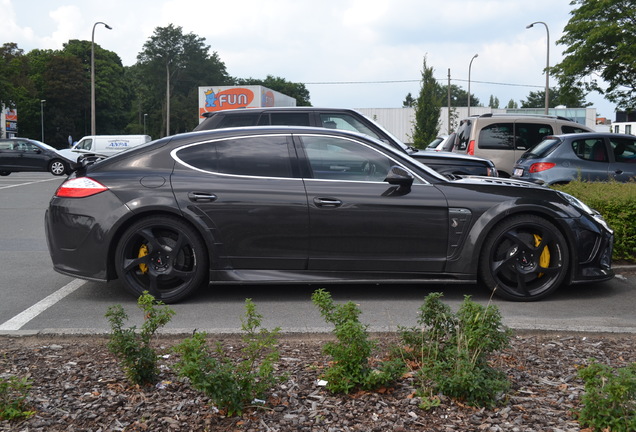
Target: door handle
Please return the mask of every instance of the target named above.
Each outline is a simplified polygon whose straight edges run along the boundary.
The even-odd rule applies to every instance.
[[[199,192],[189,192],[188,194],[188,198],[190,201],[197,202],[214,202],[218,198],[215,194]]]
[[[339,207],[342,205],[342,201],[339,200],[334,198],[321,198],[317,197],[313,199],[314,204],[318,207],[327,208],[334,208]]]

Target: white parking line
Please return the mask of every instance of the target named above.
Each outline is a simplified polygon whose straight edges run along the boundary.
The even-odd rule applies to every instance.
[[[76,279],[71,282],[37,303],[0,325],[0,331],[8,331],[19,330],[27,323],[53,305],[85,284],[88,281]]]
[[[51,178],[53,179],[49,179],[34,181],[23,183],[14,184],[5,186],[0,186],[0,190],[2,189],[6,189],[21,186],[27,185],[34,184],[56,180],[61,180],[58,178]]]

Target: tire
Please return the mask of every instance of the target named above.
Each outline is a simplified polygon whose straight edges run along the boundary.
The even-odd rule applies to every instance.
[[[502,221],[489,234],[484,244],[480,258],[480,274],[482,282],[496,295],[508,300],[519,301],[532,301],[542,299],[549,295],[563,283],[568,271],[569,253],[565,238],[553,224],[543,218],[532,215],[519,215]]]
[[[126,230],[119,240],[115,254],[115,267],[118,275],[127,291],[137,297],[147,291],[157,299],[167,303],[174,303],[186,297],[202,286],[208,284],[209,272],[207,250],[198,232],[184,222],[173,216],[153,216],[137,221]]]
[[[67,165],[62,161],[58,159],[53,159],[49,164],[49,172],[54,175],[59,176],[63,175],[67,173],[68,169]]]
[[[8,176],[11,172],[9,171],[0,171],[0,176]]]

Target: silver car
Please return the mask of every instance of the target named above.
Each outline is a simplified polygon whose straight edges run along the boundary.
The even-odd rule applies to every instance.
[[[584,181],[604,181],[613,180],[621,182],[626,182],[636,178],[636,136],[612,133],[575,133],[573,134],[548,136],[540,143],[530,150],[524,153],[514,166],[513,177],[547,185],[568,183],[573,180],[580,179]]]

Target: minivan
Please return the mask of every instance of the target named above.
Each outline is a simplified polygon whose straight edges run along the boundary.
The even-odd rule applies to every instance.
[[[461,120],[458,128],[453,151],[476,156],[492,160],[496,167],[500,177],[510,177],[515,163],[523,154],[542,141],[546,136],[585,132],[593,132],[593,130],[581,124],[560,116],[511,114],[496,114],[489,113],[478,116],[473,116]]]

